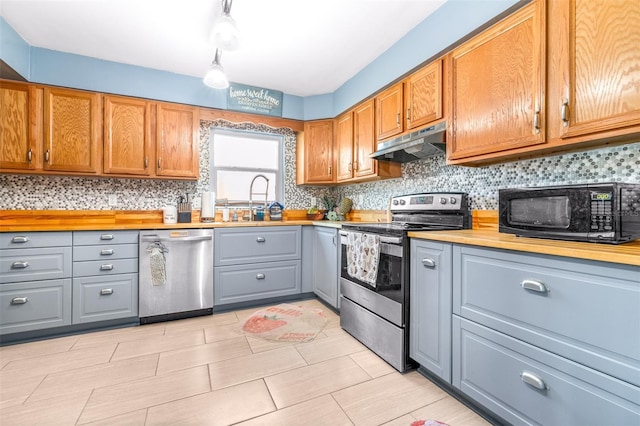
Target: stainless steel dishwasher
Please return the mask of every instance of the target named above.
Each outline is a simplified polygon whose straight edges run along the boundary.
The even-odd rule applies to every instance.
[[[213,230],[191,229],[181,229],[177,230],[161,230],[141,231],[139,245],[139,315],[141,324],[212,314],[213,308]]]

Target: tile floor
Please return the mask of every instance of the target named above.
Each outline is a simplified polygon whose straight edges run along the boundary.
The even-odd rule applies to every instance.
[[[245,336],[239,332],[239,322],[254,312],[255,308],[184,320],[84,334],[4,347],[0,348],[0,422],[1,426],[20,425],[232,425],[409,425],[417,419],[436,419],[451,425],[487,425],[484,420],[415,371],[401,375],[339,327],[339,317],[315,299],[292,303],[324,308],[330,322],[313,342],[299,344],[270,342]]]

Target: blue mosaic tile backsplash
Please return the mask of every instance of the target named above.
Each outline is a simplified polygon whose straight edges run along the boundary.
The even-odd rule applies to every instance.
[[[201,122],[200,147],[200,179],[196,182],[141,179],[91,178],[47,176],[0,175],[0,209],[35,210],[157,210],[168,204],[174,205],[181,194],[189,193],[194,199],[194,208],[199,208],[199,195],[209,188],[209,132],[211,127],[219,126],[242,130],[278,133],[285,137],[285,209],[308,209],[312,199],[326,195],[337,200],[348,197],[354,201],[354,210],[385,210],[390,196],[418,192],[461,191],[470,193],[472,209],[497,209],[498,188],[529,186],[537,186],[609,181],[640,182],[640,142],[618,146],[475,168],[460,166],[446,165],[444,155],[404,164],[402,178],[329,188],[300,187],[295,185],[296,167],[296,140],[294,131],[247,123],[235,124],[220,120]],[[109,194],[116,194],[118,204],[114,207],[108,205]]]

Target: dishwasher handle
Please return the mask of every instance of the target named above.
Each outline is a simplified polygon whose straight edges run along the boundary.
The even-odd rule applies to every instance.
[[[141,242],[157,242],[155,241],[165,242],[186,241],[191,242],[204,241],[208,241],[212,240],[212,236],[199,236],[185,237],[165,238],[161,238],[156,234],[151,235],[145,235],[140,237]]]

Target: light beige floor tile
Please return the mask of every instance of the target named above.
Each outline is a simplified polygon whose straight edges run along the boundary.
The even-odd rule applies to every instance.
[[[417,419],[425,420],[430,419],[437,420],[448,424],[451,426],[485,426],[490,424],[480,416],[460,402],[451,396],[447,395],[446,397],[419,409],[410,414]]]
[[[112,361],[135,357],[194,346],[204,344],[204,332],[201,330],[187,330],[175,335],[165,336],[153,336],[148,338],[132,341],[124,342],[119,344],[113,357]]]
[[[329,359],[360,352],[367,348],[348,334],[339,334],[322,339],[317,339],[313,341],[302,344],[297,344],[295,347],[305,359],[310,364],[321,362]]]
[[[298,425],[331,426],[354,425],[345,413],[330,395],[325,395],[315,399],[276,411],[238,424],[244,426],[261,426],[284,425]]]
[[[97,421],[95,422],[87,423],[87,425],[94,426],[144,426],[145,424],[147,414],[147,410],[145,409],[124,414]]]
[[[163,375],[101,388],[94,390],[80,418],[81,423],[94,421],[181,399],[210,391],[208,371],[206,365]]]
[[[116,344],[109,344],[81,350],[63,352],[26,358],[21,360],[14,360],[10,362],[4,367],[2,372],[20,370],[25,377],[38,376],[59,372],[73,370],[79,368],[106,363],[109,361],[114,352]]]
[[[350,355],[351,358],[372,377],[375,378],[392,373],[397,371],[394,368],[374,353],[369,350],[364,350]]]
[[[307,365],[305,361],[292,346],[281,348],[228,360],[214,363],[209,365],[212,388],[217,389],[262,378]]]
[[[58,426],[67,426],[75,424],[90,394],[90,390],[81,392],[68,394],[44,401],[29,403],[4,409],[0,411],[0,424],[3,426],[30,426],[35,425]]]
[[[323,333],[327,336],[332,336],[348,334],[345,330],[338,326],[339,327],[332,327],[326,328],[328,327],[323,328]]]
[[[132,358],[114,362],[49,375],[37,388],[29,398],[29,402],[51,398],[60,394],[85,390],[89,390],[150,377],[155,375],[158,362],[158,354]]]
[[[317,341],[328,337],[322,332],[317,335],[315,339],[310,342],[308,342],[301,344],[294,342],[276,342],[254,337],[246,336],[248,342],[251,348],[252,352],[257,353],[271,350],[286,347],[291,347],[295,345],[302,345]]]
[[[238,323],[225,324],[209,327],[204,329],[206,343],[210,343],[223,340],[245,336],[245,334],[241,332]]]
[[[425,405],[445,397],[446,393],[418,373],[414,371],[406,374],[395,373],[386,375],[352,387],[335,392],[333,396],[350,418],[357,425],[379,425],[411,412]],[[377,407],[373,411],[371,407]]]
[[[244,356],[252,353],[247,341],[244,337],[236,337],[238,338],[224,340],[220,341],[161,353],[157,373],[160,374],[215,362]]]
[[[0,409],[3,409],[24,403],[29,396],[45,378],[45,375],[31,376],[27,376],[23,375],[21,370],[15,370],[11,371],[0,371]]]
[[[267,385],[278,408],[282,408],[324,395],[371,379],[370,376],[363,370],[349,357],[345,356],[289,371],[265,378]]]
[[[266,387],[262,380],[255,381],[183,399],[154,407],[149,408],[146,425],[152,425],[228,425],[276,410]]]
[[[68,336],[70,337],[65,337],[39,341],[0,347],[0,369],[13,360],[22,359],[29,357],[39,356],[56,353],[64,352],[70,350],[79,337],[77,336]]]
[[[148,325],[97,332],[81,335],[73,346],[71,350],[85,349],[106,344],[118,343],[143,339],[149,338],[153,336],[162,336],[164,333],[165,326]]]
[[[234,312],[227,312],[218,314],[202,316],[175,321],[167,322],[165,334],[168,335],[187,329],[192,329],[207,328],[218,325],[235,323],[239,322]]]
[[[412,416],[413,415],[408,414],[395,419],[389,422],[383,424],[382,426],[410,426],[413,422],[417,420],[417,419]]]

